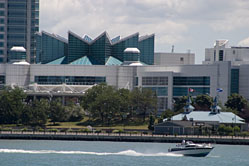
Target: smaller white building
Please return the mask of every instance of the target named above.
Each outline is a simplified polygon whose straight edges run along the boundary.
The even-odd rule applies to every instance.
[[[249,64],[249,47],[242,47],[238,46],[234,47],[229,47],[229,41],[227,40],[216,40],[216,41],[214,44],[214,48],[206,48],[205,51],[205,62],[204,60],[203,64],[211,64],[218,61],[230,61],[232,62],[232,66],[238,66],[244,64]]]
[[[160,65],[164,66],[169,65],[186,65],[195,64],[195,54],[193,53],[177,53],[171,52],[173,53],[155,53],[154,58],[154,64],[156,65]]]

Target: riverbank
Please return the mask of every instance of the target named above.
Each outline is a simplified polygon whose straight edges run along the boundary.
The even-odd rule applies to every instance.
[[[0,139],[12,139],[35,140],[64,140],[87,141],[109,141],[132,142],[146,142],[169,143],[178,143],[183,140],[189,140],[193,141],[197,143],[205,143],[224,144],[245,145],[249,145],[249,137],[245,137],[223,136],[207,136],[185,135],[181,135],[177,136],[171,135],[159,135],[141,134],[137,134],[115,133],[90,133],[68,132],[20,132],[0,131]]]

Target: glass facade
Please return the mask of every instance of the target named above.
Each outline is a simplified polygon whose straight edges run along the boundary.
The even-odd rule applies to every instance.
[[[231,94],[235,93],[239,93],[239,69],[231,69],[231,83],[230,92]]]
[[[140,59],[140,54],[136,53],[124,53],[124,61],[139,61]]]
[[[8,3],[7,10],[8,8],[7,17],[7,54],[9,54],[9,50],[14,46],[20,46],[24,47],[27,51],[28,60],[32,63],[34,63],[35,59],[35,50],[36,44],[35,37],[35,33],[39,31],[39,1],[37,0],[8,0],[7,3]]]
[[[83,57],[87,57],[91,63],[86,64],[99,65],[110,65],[110,61],[110,57],[113,57],[111,59],[115,59],[119,64],[115,63],[115,65],[119,65],[123,63],[125,59],[125,57],[127,61],[137,61],[140,59],[140,61],[146,64],[153,64],[154,58],[154,35],[147,37],[140,37],[143,39],[139,39],[139,33],[134,34],[130,36],[120,40],[120,37],[115,38],[115,40],[111,40],[106,32],[103,33],[94,40],[87,36],[83,38],[77,35],[72,32],[69,32],[68,37],[68,52],[65,56],[66,62],[63,64],[75,64],[74,62]],[[36,54],[39,58],[37,59],[48,59],[48,57],[51,57],[50,51],[48,54],[47,51],[50,50],[56,50],[57,45],[51,44],[51,39],[47,40],[42,40],[36,36],[37,42],[37,47]],[[123,51],[127,48],[137,48],[139,47],[142,54],[138,55],[126,55]],[[41,50],[39,45],[46,45],[47,48],[42,47]],[[142,56],[146,57],[143,62],[140,58]],[[42,54],[39,54],[40,51]],[[85,64],[80,64],[83,65]]]
[[[219,61],[223,61],[224,53],[224,51],[223,50],[219,50]]]
[[[192,96],[196,96],[202,94],[210,94],[210,87],[177,87],[173,87],[173,96],[188,96],[186,95],[191,94]],[[189,94],[188,90],[190,88],[194,89],[194,92],[190,93]]]
[[[153,65],[154,63],[154,40],[155,36],[154,35],[150,35],[152,36],[145,37],[139,40],[139,47],[138,47],[141,53],[140,60],[140,61],[145,63],[149,65]]]
[[[90,57],[95,60],[94,61],[93,64],[98,65],[105,65],[105,64],[107,60],[111,55],[111,44],[109,39],[108,38],[106,33],[104,33],[94,41],[93,41],[91,45],[90,46]]]
[[[0,85],[4,85],[5,83],[5,76],[4,75],[0,75]]]
[[[68,64],[84,56],[88,56],[89,54],[89,44],[88,42],[84,40],[80,37],[75,34],[74,34],[71,32],[69,32],[68,37],[68,53],[67,62]]]
[[[143,89],[147,88],[145,89],[150,89],[154,92],[155,92],[157,96],[168,96],[168,88],[166,87],[143,87]]]
[[[157,100],[157,108],[159,112],[158,113],[158,114],[162,114],[160,113],[164,111],[168,108],[168,98],[164,97],[158,97]]]
[[[137,33],[128,37],[118,41],[118,42],[113,44],[112,47],[112,53],[111,51],[112,56],[120,60],[120,61],[124,61],[124,51],[125,49],[130,47],[134,48],[138,48],[138,46],[139,34]]]
[[[152,86],[161,85],[168,85],[168,77],[142,77],[142,83],[143,87],[145,85],[150,85],[148,86],[154,85]]]
[[[65,84],[70,85],[92,85],[101,83],[105,83],[106,81],[106,77],[102,77],[84,76],[35,76],[35,82],[39,84],[44,84],[44,85],[48,84],[57,85],[65,83]]]
[[[210,77],[202,76],[204,77],[174,77],[173,80],[173,85],[196,85],[209,86],[210,84]]]
[[[68,55],[68,44],[66,40],[61,37],[55,36],[51,34],[44,32],[43,31],[41,35],[37,34],[36,37],[37,41],[37,45],[36,56],[37,54],[36,61],[37,63],[41,63],[44,64],[60,58]]]

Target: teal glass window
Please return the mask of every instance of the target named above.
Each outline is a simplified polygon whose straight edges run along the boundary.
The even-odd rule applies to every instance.
[[[130,47],[137,48],[138,48],[138,46],[139,34],[137,33],[135,34],[130,36],[122,40],[117,41],[119,42],[113,43],[111,50],[111,55],[116,58],[120,60],[120,61],[124,61],[124,51],[125,49]]]
[[[0,18],[0,24],[4,24],[4,18]]]
[[[4,75],[0,75],[0,84],[5,84],[5,76]]]
[[[4,39],[4,34],[0,34],[0,39]]]
[[[47,63],[60,58],[67,55],[68,49],[68,45],[66,39],[57,37],[47,33],[43,32],[41,37],[41,41],[38,41],[38,44],[41,44],[37,47],[42,48],[41,54],[40,59],[41,57],[41,63]]]
[[[84,56],[88,56],[89,52],[89,44],[84,40],[75,34],[71,33],[69,33],[68,36],[68,63],[70,63],[77,59],[78,59]]]
[[[4,53],[4,51],[2,50],[0,50],[0,55],[3,55]]]
[[[210,89],[209,87],[173,87],[173,96],[186,96],[188,95],[195,96],[203,94],[210,94]],[[189,94],[188,90],[190,88],[194,89],[194,92],[190,93]]]
[[[210,77],[209,77],[203,76],[205,77],[174,77],[173,80],[173,85],[201,85],[205,86],[206,85],[210,85]]]
[[[4,32],[4,27],[2,26],[0,26],[0,32]]]
[[[0,16],[5,16],[5,11],[0,11]]]
[[[168,85],[168,77],[142,77],[142,85]]]
[[[239,69],[232,69],[231,72],[231,83],[230,92],[231,94],[235,93],[239,93]]]
[[[4,42],[0,42],[0,47],[4,47]]]
[[[224,51],[223,50],[219,50],[219,61],[223,61],[224,53]]]
[[[155,36],[153,35],[149,35],[151,36],[142,37],[144,38],[139,39],[138,47],[140,51],[140,61],[146,63],[144,64],[153,65],[154,63],[154,40]]]
[[[0,3],[0,8],[5,8],[5,3]]]
[[[168,96],[168,88],[166,87],[145,87],[142,89],[150,89],[154,92],[155,92],[157,96]]]
[[[39,84],[47,84],[58,85],[64,83],[65,83],[69,85],[93,85],[101,83],[105,83],[106,81],[106,77],[102,77],[84,76],[35,76],[35,82]]]
[[[168,107],[168,98],[164,97],[158,97],[157,100],[157,107],[159,111],[165,111]]]

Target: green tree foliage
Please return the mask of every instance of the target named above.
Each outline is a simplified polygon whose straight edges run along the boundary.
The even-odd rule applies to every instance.
[[[163,113],[162,111],[161,117],[162,119],[169,118],[169,119],[173,116],[175,115],[173,111],[169,109],[165,110]]]
[[[73,104],[74,105],[67,106],[65,107],[65,111],[66,115],[64,120],[67,121],[73,122],[80,121],[84,118],[84,112],[83,108],[79,105]]]
[[[119,107],[118,114],[122,120],[123,122],[129,115],[130,117],[133,113],[131,107],[131,98],[130,91],[127,89],[120,89],[118,90],[117,91],[118,95],[119,97],[117,102],[119,103]]]
[[[39,100],[35,100],[25,106],[25,108],[22,113],[21,117],[22,121],[22,124],[34,126],[43,126],[47,123],[48,117],[48,112],[49,104],[47,100],[43,99]]]
[[[187,96],[183,96],[179,98],[177,98],[175,99],[174,106],[174,112],[183,112],[183,107],[185,106],[188,99],[188,97]]]
[[[234,94],[236,93],[232,94],[232,95],[228,97],[227,103],[226,101],[225,106],[234,110],[237,110],[238,112],[242,112],[245,107],[246,109],[246,107],[248,104],[247,100],[242,96],[238,94]]]
[[[213,101],[212,97],[208,96],[210,95],[201,94],[203,95],[198,95],[195,100],[194,103],[195,109],[199,110],[208,111],[209,111],[213,103]]]
[[[62,104],[62,102],[60,98],[58,98],[56,99],[51,101],[49,111],[49,117],[54,124],[56,123],[54,122],[60,122],[65,121],[66,117],[66,113],[65,109]]]
[[[135,109],[137,114],[142,116],[143,117],[143,121],[145,121],[146,115],[150,114],[151,113],[155,115],[156,114],[157,106],[157,99],[156,95],[151,89],[145,88],[143,89],[139,88],[135,88],[131,93],[131,100],[133,108],[134,109]]]
[[[22,113],[25,106],[24,101],[26,97],[26,95],[23,91],[23,90],[17,87],[16,87],[13,89],[12,89],[8,87],[2,91],[0,95],[0,123],[3,124],[18,124],[21,122],[20,117]]]
[[[90,114],[93,117],[101,119],[103,123],[107,122],[109,123],[111,119],[115,117],[119,108],[119,98],[118,94],[114,88],[105,84],[101,84],[96,86],[95,86],[87,91],[83,98],[82,99],[81,104],[85,110],[87,110]]]
[[[154,130],[155,117],[152,115],[150,115],[149,118],[149,122],[148,129],[150,130]]]

